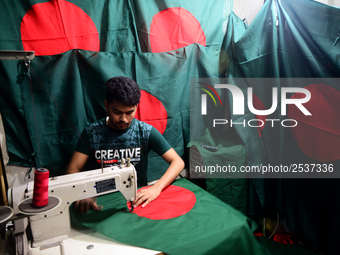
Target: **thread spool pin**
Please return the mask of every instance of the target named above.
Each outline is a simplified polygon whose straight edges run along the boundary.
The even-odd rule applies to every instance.
[[[127,158],[127,162],[126,166],[129,167],[131,165],[130,160],[130,158]]]

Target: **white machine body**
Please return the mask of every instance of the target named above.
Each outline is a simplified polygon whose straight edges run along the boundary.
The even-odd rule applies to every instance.
[[[74,201],[120,191],[127,201],[135,201],[137,193],[137,175],[134,167],[132,164],[128,166],[115,166],[72,174],[49,178],[49,197],[58,197],[59,203],[53,208],[44,212],[29,216],[29,221],[33,239],[32,246],[37,247],[44,246],[45,248],[49,246],[59,245],[60,241],[67,239],[70,232],[70,222],[69,207]],[[25,185],[14,187],[11,191],[12,206],[15,214],[23,212],[19,210],[18,206],[22,201],[33,197],[33,192],[34,182],[32,181]]]

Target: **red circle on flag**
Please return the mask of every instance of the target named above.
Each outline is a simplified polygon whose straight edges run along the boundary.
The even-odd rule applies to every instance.
[[[167,124],[167,119],[168,117],[167,112],[160,100],[159,100],[155,97],[147,92],[143,90],[141,90],[141,95],[140,102],[137,108],[136,115],[135,113],[135,118],[139,120],[147,123],[151,125],[157,129],[161,134],[163,134],[166,128]]]
[[[49,2],[34,4],[22,19],[20,31],[24,50],[29,51],[35,51],[35,55],[39,56],[44,55],[52,55],[62,53],[74,49],[80,49],[94,51],[99,51],[100,47],[99,35],[95,25],[91,18],[80,8],[74,4],[67,1],[49,1]]]
[[[305,87],[311,94],[311,99],[302,105],[313,115],[311,116],[305,115],[293,104],[288,105],[288,110],[287,117],[294,119],[299,123],[296,127],[291,128],[293,135],[299,146],[307,155],[319,161],[325,162],[339,160],[340,158],[339,148],[340,140],[340,92],[329,85],[321,84],[312,84]],[[295,93],[292,97],[292,99],[305,98],[305,94],[301,93]]]
[[[196,202],[196,198],[195,194],[191,191],[185,188],[173,185],[171,185],[164,189],[161,193],[156,199],[144,207],[140,206],[136,207],[133,212],[139,216],[147,218],[154,220],[164,220],[173,218],[178,217],[187,213],[193,208]],[[151,187],[149,186],[141,188],[138,192],[142,190]],[[130,210],[130,202],[127,203]]]
[[[150,46],[153,53],[165,52],[181,48],[191,44],[196,43],[206,46],[206,37],[204,33],[198,20],[187,10],[183,8],[179,7],[174,7],[172,8],[168,8],[154,15],[150,28]]]

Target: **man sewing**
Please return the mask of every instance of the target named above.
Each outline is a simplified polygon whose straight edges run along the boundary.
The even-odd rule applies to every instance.
[[[82,133],[74,153],[67,169],[67,174],[75,173],[81,171],[87,162],[97,163],[97,169],[102,163],[106,166],[120,163],[122,156],[126,155],[130,156],[131,163],[135,165],[137,173],[138,186],[143,186],[147,185],[147,177],[146,173],[147,169],[148,151],[153,150],[161,156],[169,165],[168,169],[160,179],[152,186],[139,192],[136,199],[133,203],[135,208],[140,205],[144,207],[158,197],[162,190],[172,183],[180,173],[184,167],[184,163],[181,158],[158,131],[152,126],[134,118],[140,99],[141,93],[138,84],[132,79],[125,77],[116,77],[109,79],[106,83],[106,94],[105,107],[108,113],[107,117],[93,123],[86,127]],[[95,210],[100,210],[93,197],[75,202],[75,206],[78,211],[82,213],[86,212],[90,209]]]

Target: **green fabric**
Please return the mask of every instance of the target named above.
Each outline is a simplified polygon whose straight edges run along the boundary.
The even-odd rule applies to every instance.
[[[27,128],[27,125],[23,108],[23,104],[21,96],[21,89],[20,84],[24,83],[29,86],[25,77],[26,69],[22,61],[9,60],[5,61],[0,61],[1,76],[0,91],[0,109],[6,136],[6,140],[10,163],[14,163],[24,165],[35,165],[31,160],[31,156],[34,152]]]
[[[247,191],[247,185],[248,179],[233,179],[229,178],[227,179],[206,179],[207,191],[208,192],[234,208],[238,210],[247,216],[247,198],[248,200]]]
[[[338,54],[340,45],[338,42],[340,18],[340,9],[308,0],[274,0],[266,1],[259,13],[247,29],[242,25],[242,21],[234,15],[230,15],[229,25],[223,45],[225,54],[226,72],[228,77],[264,78],[309,77],[339,77],[340,69]],[[284,214],[289,228],[299,233],[306,244],[325,254],[336,254],[340,247],[334,236],[340,237],[334,227],[339,225],[340,201],[337,195],[339,191],[339,180],[293,179],[274,180],[270,179],[252,179],[249,188],[249,213],[264,216],[279,213]],[[254,130],[236,129],[245,146],[248,165],[270,164],[280,164],[287,165],[293,162],[316,164],[320,162],[304,154],[296,142],[290,130],[281,128],[269,129],[264,127],[261,138]],[[267,110],[271,104],[271,97],[264,94],[267,89],[260,86],[254,89],[254,94],[260,95]],[[332,163],[335,169],[339,169],[340,161],[322,163]],[[336,85],[332,87],[340,92],[340,86]],[[250,118],[249,113],[239,118]],[[274,24],[278,16],[278,27]],[[322,219],[326,219],[331,224],[325,223]],[[243,91],[247,86],[240,85]]]
[[[337,42],[339,35],[340,9],[335,7],[308,0],[295,1],[291,0],[282,0],[278,2],[278,8],[279,26],[285,24],[290,29],[279,30],[279,57],[280,75],[283,77],[340,77],[339,73],[340,65],[337,57],[340,46]]]
[[[267,250],[257,242],[256,238],[251,233],[257,228],[254,223],[244,215],[185,179],[175,180],[173,184],[187,189],[195,193],[196,197],[196,203],[192,209],[187,213],[178,217],[166,220],[153,220],[138,216],[128,211],[125,200],[119,192],[104,196],[98,198],[97,203],[104,206],[103,210],[99,212],[91,211],[83,215],[75,213],[71,211],[73,221],[77,226],[81,225],[95,230],[120,242],[151,249],[162,251],[168,254],[192,254],[196,255],[201,254],[256,254],[260,255],[269,254]]]
[[[238,170],[242,166],[246,166],[246,156],[241,142],[237,137],[237,135],[234,130],[230,129],[227,131],[222,131],[221,133],[212,135],[209,129],[206,129],[202,136],[192,141],[187,145],[190,147],[195,146],[198,150],[205,166],[214,166],[217,164],[221,166],[236,166]],[[215,178],[206,176],[205,180],[206,184],[206,190],[211,194],[247,215],[247,179],[232,178],[232,175],[227,178]],[[208,145],[215,146],[219,149],[215,152],[213,152],[201,147],[201,145]],[[215,141],[220,142],[217,145]]]

